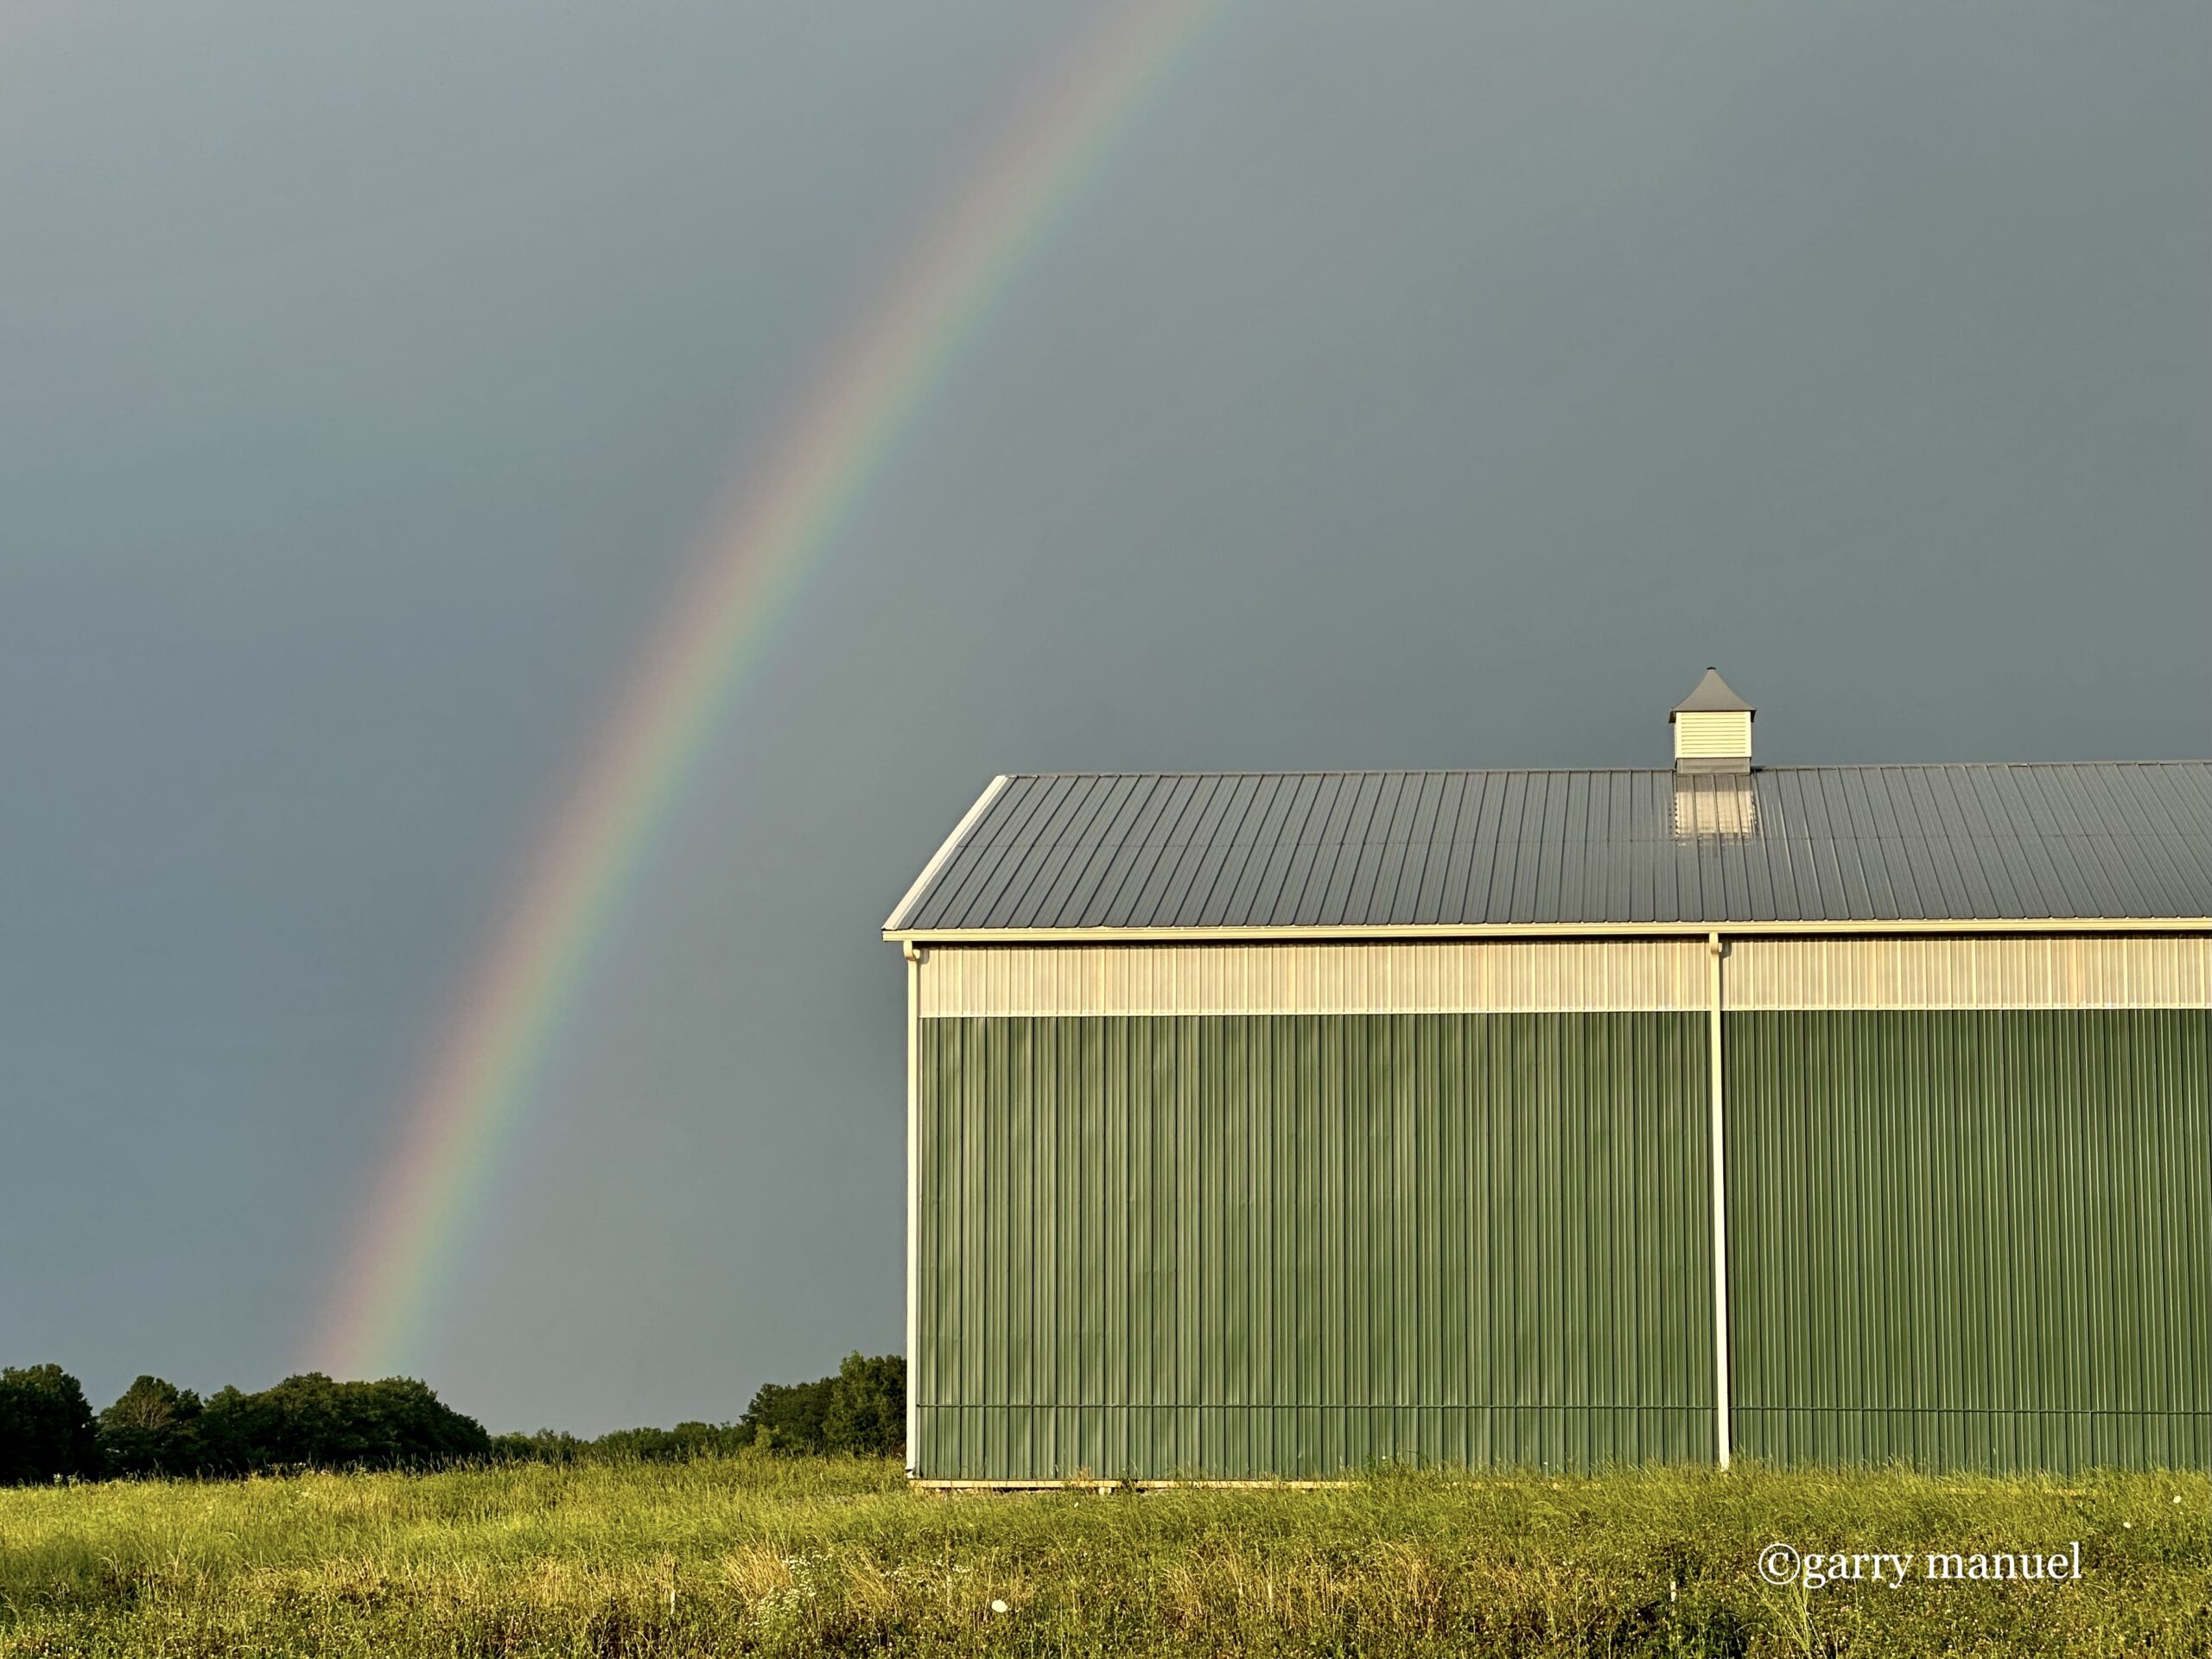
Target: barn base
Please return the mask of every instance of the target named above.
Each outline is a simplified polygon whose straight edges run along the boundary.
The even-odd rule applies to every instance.
[[[1105,1495],[1122,1491],[1137,1491],[1184,1489],[1256,1491],[1311,1491],[1344,1487],[1355,1483],[1340,1480],[1294,1479],[1109,1479],[1023,1480],[938,1479],[909,1476],[909,1489],[944,1495],[1003,1493],[1039,1491],[1083,1491]]]

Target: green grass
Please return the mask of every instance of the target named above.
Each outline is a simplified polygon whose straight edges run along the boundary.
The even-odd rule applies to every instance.
[[[911,1492],[890,1464],[742,1457],[668,1465],[522,1465],[425,1476],[372,1475],[0,1491],[0,1655],[694,1655],[764,1652],[1378,1654],[2211,1653],[2212,1482],[2202,1474],[1997,1480],[1878,1473],[1657,1471],[1558,1480],[1388,1473],[1332,1490],[938,1497]],[[2081,1582],[1765,1587],[1753,1561],[1771,1541],[1823,1550],[2063,1550],[2078,1538],[2085,1572]]]

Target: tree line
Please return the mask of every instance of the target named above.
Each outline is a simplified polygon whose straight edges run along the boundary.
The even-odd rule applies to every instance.
[[[141,1376],[107,1408],[94,1413],[77,1378],[54,1364],[0,1370],[0,1485],[118,1478],[232,1477],[314,1469],[430,1469],[474,1462],[672,1461],[752,1447],[779,1454],[891,1455],[901,1451],[904,1436],[904,1359],[854,1353],[834,1376],[796,1385],[765,1384],[737,1421],[620,1430],[590,1440],[556,1431],[490,1435],[478,1421],[445,1405],[426,1383],[409,1378],[340,1382],[317,1372],[294,1376],[255,1394],[228,1386],[206,1399],[153,1376]]]

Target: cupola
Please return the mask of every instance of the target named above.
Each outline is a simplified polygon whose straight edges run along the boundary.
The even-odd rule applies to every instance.
[[[1691,692],[1669,715],[1674,729],[1674,770],[1678,773],[1747,773],[1751,768],[1751,728],[1755,709],[1723,681],[1716,668],[1709,666]]]

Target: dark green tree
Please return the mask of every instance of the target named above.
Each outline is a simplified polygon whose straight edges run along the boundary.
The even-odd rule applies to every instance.
[[[752,1442],[753,1432],[742,1426],[690,1421],[677,1423],[673,1429],[649,1427],[613,1431],[591,1443],[595,1456],[612,1460],[635,1460],[645,1462],[685,1462],[704,1455],[727,1455]]]
[[[54,1363],[0,1370],[0,1484],[44,1483],[64,1478],[92,1478],[99,1474],[99,1450],[94,1418],[79,1381]]]
[[[287,1468],[427,1468],[490,1455],[491,1441],[480,1423],[443,1405],[424,1382],[405,1378],[339,1382],[319,1372],[290,1376],[270,1389],[251,1395],[228,1387],[208,1400],[198,1422],[200,1452],[210,1469],[238,1474]]]
[[[203,1408],[198,1395],[149,1375],[141,1375],[115,1402],[99,1414],[98,1432],[104,1468],[115,1475],[189,1475],[200,1466],[197,1423]]]
[[[835,1378],[825,1378],[816,1382],[794,1385],[766,1384],[759,1389],[740,1421],[740,1427],[749,1432],[753,1444],[779,1452],[820,1453],[824,1448],[824,1424]]]
[[[500,1462],[533,1461],[563,1464],[582,1462],[684,1462],[703,1456],[729,1456],[752,1442],[753,1432],[741,1425],[689,1421],[677,1423],[672,1429],[649,1427],[612,1431],[592,1440],[544,1428],[533,1433],[509,1433],[493,1437],[490,1456]]]
[[[856,1351],[846,1357],[836,1377],[831,1381],[823,1420],[823,1446],[829,1452],[868,1456],[890,1455],[902,1451],[905,1437],[906,1365],[900,1356],[864,1357]]]
[[[534,1433],[511,1431],[491,1437],[490,1455],[494,1461],[570,1464],[588,1460],[593,1456],[598,1442],[587,1440],[568,1432],[543,1428]]]

